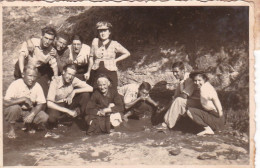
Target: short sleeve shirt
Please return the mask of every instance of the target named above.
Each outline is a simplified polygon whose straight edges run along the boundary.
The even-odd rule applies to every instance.
[[[74,89],[79,88],[91,87],[83,81],[75,77],[70,85],[65,85],[63,81],[63,77],[61,76],[59,76],[51,81],[48,93],[47,100],[54,102],[56,102],[66,98],[72,93]]]
[[[90,56],[93,56],[94,60],[94,63],[92,69],[95,70],[99,68],[99,63],[104,60],[104,64],[105,68],[111,71],[117,71],[117,68],[115,60],[116,56],[117,53],[126,54],[124,53],[129,53],[129,51],[116,41],[111,40],[107,43],[109,44],[103,45],[102,43],[98,38],[94,38],[93,42],[92,43]]]
[[[57,64],[56,58],[52,57],[50,54],[51,51],[54,50],[56,50],[51,46],[43,50],[41,47],[41,39],[37,38],[32,38],[31,41],[32,42],[34,46],[34,50],[32,54],[33,55],[30,55],[28,50],[27,43],[25,42],[23,43],[21,48],[20,53],[24,52],[26,56],[27,58],[28,56],[28,65],[32,65],[36,67],[40,67],[43,64],[49,63],[52,66],[50,67],[54,67],[58,65]]]
[[[9,87],[8,88],[6,94],[4,98],[4,100],[8,100],[9,101],[13,99],[17,99],[22,97],[26,97],[30,99],[33,103],[39,104],[43,104],[46,103],[46,100],[41,86],[36,82],[34,86],[31,88],[27,88],[29,87],[25,84],[23,79],[19,79],[14,81],[13,81]]]
[[[70,52],[69,59],[71,61],[75,61],[75,60],[79,62],[84,62],[82,63],[87,64],[88,62],[89,57],[90,53],[90,47],[88,45],[84,44],[82,44],[82,47],[79,53],[77,54],[79,55],[75,55],[73,52],[73,46],[71,45],[68,46]]]
[[[138,95],[139,84],[127,84],[129,85],[125,85],[119,88],[118,90],[119,94],[121,94],[124,98],[124,103],[129,103],[137,99]]]

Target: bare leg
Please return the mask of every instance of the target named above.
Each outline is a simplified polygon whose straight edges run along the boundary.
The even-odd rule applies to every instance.
[[[15,133],[15,123],[10,123],[10,129],[8,133],[7,132],[8,138],[12,139],[15,139],[17,137]]]

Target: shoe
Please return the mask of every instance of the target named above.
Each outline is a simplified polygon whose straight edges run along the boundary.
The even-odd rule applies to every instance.
[[[155,126],[155,129],[161,130],[165,130],[168,129],[166,124],[164,123],[163,123],[160,125]]]

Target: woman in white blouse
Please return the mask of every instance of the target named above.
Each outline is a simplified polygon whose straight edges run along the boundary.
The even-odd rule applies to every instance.
[[[94,38],[92,43],[90,55],[90,61],[92,70],[86,74],[85,73],[85,78],[88,79],[90,78],[90,83],[92,83],[92,86],[96,87],[98,85],[94,82],[96,81],[96,77],[100,74],[104,74],[108,76],[110,78],[112,87],[113,89],[117,89],[118,82],[117,71],[118,69],[116,63],[130,56],[130,55],[129,51],[116,41],[110,39],[111,31],[112,26],[111,23],[105,21],[103,22],[99,22],[95,25],[98,31],[99,38]]]
[[[203,131],[196,135],[214,134],[214,130],[219,130],[223,129],[224,125],[224,118],[221,104],[216,91],[212,85],[208,82],[208,78],[204,72],[200,71],[191,74],[190,76],[193,80],[195,86],[195,90],[199,90],[199,92],[201,108],[195,107],[187,107],[187,115],[194,121],[198,124],[204,127]]]

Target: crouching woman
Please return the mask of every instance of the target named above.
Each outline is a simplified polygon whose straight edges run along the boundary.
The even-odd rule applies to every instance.
[[[192,78],[195,85],[195,90],[199,90],[200,96],[200,98],[201,108],[193,107],[187,107],[187,115],[194,121],[198,124],[204,127],[203,131],[196,135],[214,134],[214,130],[219,130],[223,129],[224,125],[224,118],[221,104],[216,91],[212,85],[208,82],[208,78],[205,73],[204,74],[201,70],[200,72],[195,72],[191,74],[190,73],[190,78]]]
[[[97,90],[94,91],[88,104],[86,108],[86,115],[85,119],[88,126],[87,131],[87,135],[96,135],[104,133],[110,133],[111,125],[115,127],[119,125],[122,121],[121,115],[124,109],[124,107],[122,99],[118,93],[118,92],[111,88],[110,86],[111,84],[109,78],[106,76],[102,74],[98,76],[97,81]]]

